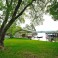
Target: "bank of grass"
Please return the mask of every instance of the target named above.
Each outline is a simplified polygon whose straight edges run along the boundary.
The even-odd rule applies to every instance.
[[[34,40],[30,40],[18,39],[5,39],[4,44],[5,42],[5,50],[4,51],[0,51],[0,58],[58,58],[58,42],[46,42]]]

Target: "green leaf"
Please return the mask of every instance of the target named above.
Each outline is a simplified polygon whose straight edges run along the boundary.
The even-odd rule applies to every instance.
[[[33,0],[28,0],[28,3],[31,3],[32,1]]]

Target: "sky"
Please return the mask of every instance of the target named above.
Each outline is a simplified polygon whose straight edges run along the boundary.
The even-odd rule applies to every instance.
[[[36,31],[54,31],[58,30],[58,21],[54,21],[50,15],[48,14],[44,14],[43,16],[44,22],[43,20],[43,25],[39,25],[35,27]],[[25,23],[20,25],[23,27],[27,26],[26,25],[26,24],[30,24],[30,19],[26,18],[25,19]]]
[[[26,16],[25,21],[24,25],[23,23],[19,25],[22,27],[22,28],[26,26],[27,23],[29,26],[30,22],[30,18],[29,20]]]
[[[40,25],[36,26],[36,31],[54,31],[58,30],[58,21],[54,21],[50,15],[48,14],[45,15],[44,13],[43,17],[44,21],[43,20],[43,25]]]

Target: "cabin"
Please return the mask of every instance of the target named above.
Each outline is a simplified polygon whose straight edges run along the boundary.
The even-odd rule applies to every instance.
[[[22,30],[17,32],[16,31],[15,37],[18,38],[26,38],[30,39],[34,36],[38,34],[37,33],[32,31],[26,30]]]

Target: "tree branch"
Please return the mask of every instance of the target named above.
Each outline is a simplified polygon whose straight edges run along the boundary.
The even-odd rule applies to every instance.
[[[9,14],[9,9],[7,7],[5,19],[2,24],[0,30],[0,32],[2,32],[8,20]]]
[[[13,0],[11,0],[10,5],[12,5]]]
[[[0,32],[2,32],[4,28],[5,27],[8,20],[9,15],[10,11],[9,9],[12,4],[13,0],[11,0],[10,4],[9,5],[8,0],[6,0],[6,2],[7,6],[5,19],[2,24],[0,30]]]
[[[14,11],[12,18],[14,18],[15,17],[18,10],[22,1],[23,0],[18,0],[18,3]]]
[[[8,0],[6,0],[6,3],[8,7],[9,5]]]
[[[32,2],[26,5],[24,8],[15,18],[16,19],[23,14],[23,13],[26,9],[26,8],[32,4],[33,0],[32,1]]]
[[[8,29],[12,24],[15,20],[16,19],[14,19],[19,8],[21,4],[22,0],[18,0],[18,3],[16,7],[12,16],[12,18],[6,26],[5,26],[4,31],[5,33]]]

